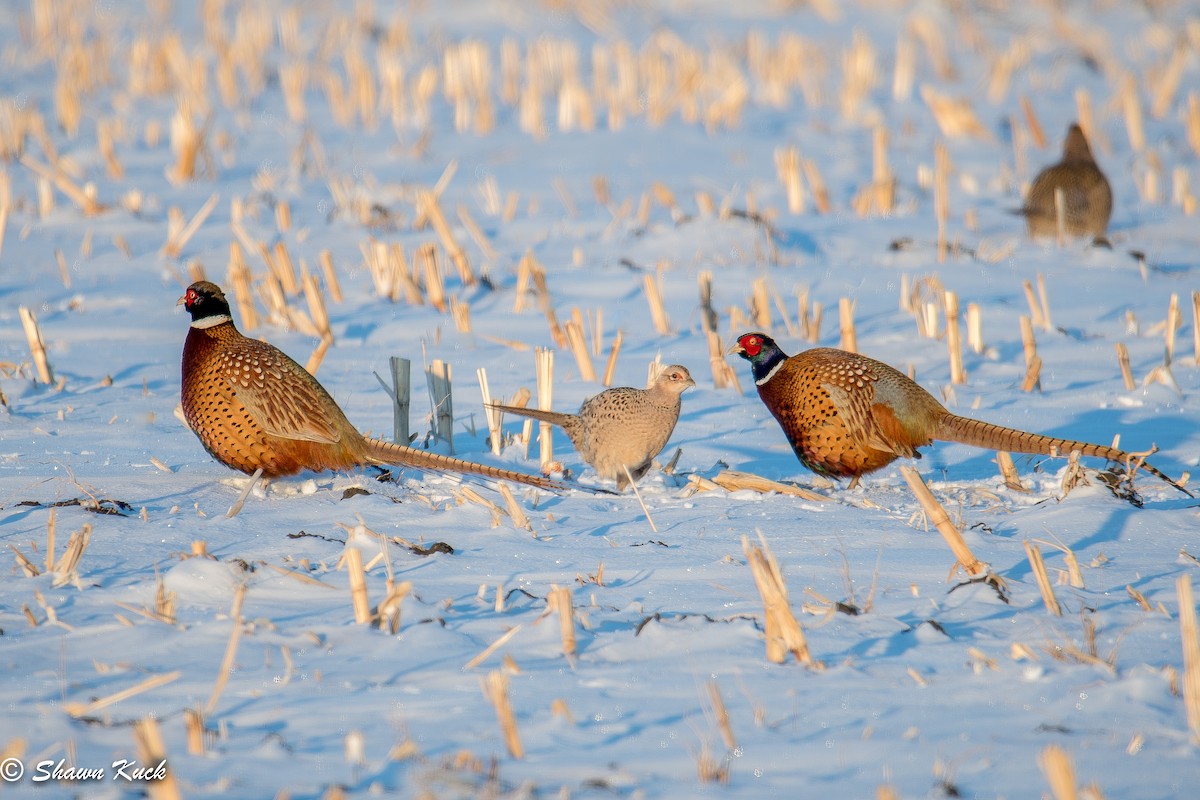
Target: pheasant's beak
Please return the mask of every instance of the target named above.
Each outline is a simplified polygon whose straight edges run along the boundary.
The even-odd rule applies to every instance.
[[[177,301],[176,306],[182,306],[186,304],[187,297],[185,295],[180,297]]]
[[[735,342],[724,354],[729,355],[736,354],[741,355],[746,352],[739,342]]]

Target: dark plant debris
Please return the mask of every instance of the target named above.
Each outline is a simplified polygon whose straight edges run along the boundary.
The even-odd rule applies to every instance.
[[[345,540],[318,534],[309,533],[303,530],[302,530],[297,533],[291,533],[287,534],[287,538],[291,539],[312,538],[320,539],[331,543],[335,543],[344,545],[346,544]]]
[[[978,584],[983,584],[991,587],[996,593],[998,598],[1006,604],[1010,603],[1007,587],[1002,578],[991,573],[988,573],[982,576],[975,577],[959,583],[950,588],[948,593],[952,593],[961,587]]]
[[[93,513],[105,515],[128,516],[133,512],[133,506],[125,501],[103,498],[88,498],[76,498],[46,503],[39,501],[29,500],[21,501],[15,505],[20,506],[39,508],[55,508],[76,506]]]

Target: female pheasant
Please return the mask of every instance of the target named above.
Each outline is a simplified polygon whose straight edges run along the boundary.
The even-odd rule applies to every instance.
[[[1029,235],[1034,238],[1051,238],[1057,236],[1056,190],[1061,190],[1063,199],[1064,233],[1068,236],[1088,236],[1099,238],[1104,236],[1112,211],[1113,199],[1110,184],[1094,159],[1086,137],[1079,125],[1071,124],[1064,141],[1062,160],[1042,170],[1031,184],[1021,213],[1025,216]]]
[[[663,369],[649,389],[622,387],[609,389],[584,401],[578,414],[572,414],[497,404],[491,406],[498,410],[551,423],[563,428],[584,461],[594,467],[600,477],[617,481],[618,490],[623,490],[631,480],[637,482],[650,469],[653,458],[661,452],[672,434],[680,413],[682,392],[695,384],[686,367],[671,365]]]
[[[292,475],[302,471],[346,470],[357,466],[391,464],[444,472],[468,473],[546,488],[570,488],[547,479],[436,454],[363,436],[350,422],[322,385],[306,370],[273,345],[243,336],[233,323],[229,304],[219,286],[202,280],[191,285],[177,303],[185,306],[192,318],[182,357],[181,403],[186,420],[207,451],[222,464],[251,475],[261,468],[264,478]]]
[[[917,448],[930,445],[935,439],[1006,451],[1047,455],[1065,455],[1076,449],[1083,454],[1128,463],[1132,456],[1115,448],[1019,431],[953,414],[918,384],[892,367],[868,357],[831,348],[814,348],[788,358],[771,338],[760,332],[744,333],[731,350],[749,361],[760,398],[778,421],[800,462],[817,474],[852,478],[852,489],[862,476],[885,466],[900,457],[921,458]],[[1153,466],[1143,463],[1141,467],[1188,495],[1188,491]]]

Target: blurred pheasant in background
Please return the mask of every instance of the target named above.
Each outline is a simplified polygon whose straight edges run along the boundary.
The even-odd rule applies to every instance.
[[[1086,137],[1078,124],[1071,124],[1064,142],[1062,160],[1042,170],[1031,184],[1021,213],[1025,216],[1029,235],[1034,238],[1053,238],[1058,236],[1058,213],[1056,205],[1056,191],[1061,189],[1065,236],[1088,236],[1102,240],[1105,235],[1112,210],[1113,201],[1110,184],[1094,159]]]
[[[222,464],[250,475],[261,469],[263,477],[274,478],[304,471],[345,470],[364,465],[398,465],[442,472],[465,473],[546,488],[570,488],[547,479],[441,455],[362,436],[321,384],[305,369],[273,345],[243,336],[233,324],[229,304],[220,288],[209,281],[194,282],[179,301],[193,317],[184,345],[182,361],[181,402],[186,421],[208,452]]]
[[[653,458],[661,452],[670,438],[680,413],[682,391],[696,385],[687,369],[679,365],[670,365],[662,370],[648,389],[625,387],[609,389],[584,401],[576,415],[493,403],[491,407],[500,411],[551,423],[563,429],[584,461],[592,466],[601,478],[616,480],[619,490],[641,479],[651,467]]]
[[[788,358],[771,338],[760,332],[743,334],[731,350],[749,361],[760,398],[778,421],[801,464],[820,475],[851,478],[852,489],[862,476],[879,469],[900,457],[921,458],[916,449],[940,440],[1011,452],[1065,456],[1074,451],[1128,464],[1134,457],[1116,448],[1025,432],[955,415],[913,380],[888,365],[868,357],[831,348],[814,348]],[[1148,463],[1139,466],[1190,496],[1190,492]]]

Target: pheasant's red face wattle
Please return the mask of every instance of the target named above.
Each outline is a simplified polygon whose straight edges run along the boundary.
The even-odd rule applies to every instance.
[[[199,301],[200,297],[198,293],[192,287],[187,289],[184,299],[185,308],[189,310]]]
[[[737,341],[747,355],[751,357],[757,356],[761,351],[762,345],[762,341],[760,337],[751,334],[742,337]]]

